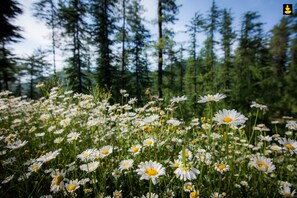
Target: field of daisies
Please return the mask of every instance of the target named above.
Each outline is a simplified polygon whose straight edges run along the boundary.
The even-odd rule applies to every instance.
[[[129,94],[122,90],[122,103],[111,105],[108,94],[87,95],[64,91],[55,87],[41,99],[35,100],[10,96],[8,91],[0,93],[0,197],[132,197],[157,198],[176,197],[181,198],[188,197],[192,198],[203,197],[219,198],[228,197],[295,197],[297,185],[297,123],[294,118],[285,116],[273,121],[268,125],[260,122],[260,118],[267,110],[267,106],[251,101],[250,115],[244,115],[234,109],[222,109],[219,104],[226,96],[222,94],[200,96],[198,103],[205,107],[205,113],[185,122],[182,117],[182,104],[188,99],[184,96],[172,98],[168,104],[156,97],[150,96],[150,101],[142,107],[137,107],[137,98],[129,98]],[[252,123],[248,130],[245,125]]]

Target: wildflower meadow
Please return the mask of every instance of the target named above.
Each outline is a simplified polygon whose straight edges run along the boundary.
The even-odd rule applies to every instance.
[[[197,105],[204,106],[205,114],[196,116],[187,121],[183,119],[184,110],[182,106],[187,100],[186,96],[173,97],[168,103],[159,98],[151,96],[149,102],[139,108],[136,98],[132,98],[122,89],[122,102],[118,104],[111,104],[107,93],[100,93],[89,95],[75,93],[54,87],[39,100],[30,100],[20,97],[12,97],[8,91],[0,93],[0,191],[1,197],[133,197],[161,198],[166,197],[190,198],[205,197],[217,198],[230,197],[295,197],[297,185],[297,144],[296,137],[297,123],[295,118],[286,116],[281,117],[269,123],[261,123],[259,118],[265,113],[269,113],[268,106],[251,101],[250,113],[245,115],[235,109],[226,109],[220,106],[221,100],[226,100],[228,96],[219,94],[200,96]],[[251,127],[247,127],[247,123],[251,123]]]

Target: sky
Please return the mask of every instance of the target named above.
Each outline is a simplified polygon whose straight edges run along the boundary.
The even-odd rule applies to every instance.
[[[283,4],[293,4],[297,3],[297,0],[217,0],[215,1],[220,10],[226,8],[231,10],[234,21],[233,25],[236,30],[240,30],[240,24],[243,14],[248,11],[257,11],[261,16],[260,21],[264,23],[264,31],[267,32],[273,28],[273,26],[277,24],[283,15],[282,8],[283,10]],[[24,13],[18,17],[15,23],[23,28],[23,34],[24,40],[11,46],[15,54],[22,57],[32,54],[32,52],[38,48],[44,48],[42,49],[50,48],[50,32],[46,27],[43,22],[33,17],[32,10],[32,4],[38,0],[18,0],[22,5]],[[169,26],[174,29],[176,33],[175,40],[180,43],[184,43],[189,40],[188,34],[184,33],[186,29],[185,25],[187,24],[197,11],[206,16],[212,4],[212,0],[177,0],[177,4],[181,6],[179,10],[179,14],[177,16],[178,20],[172,25]],[[152,23],[157,19],[157,0],[140,0],[145,9],[144,17],[150,22],[146,24],[153,35],[152,39],[157,39],[157,25]],[[57,59],[58,70],[63,69],[63,55],[59,52]],[[203,35],[200,40],[201,44],[203,41]]]

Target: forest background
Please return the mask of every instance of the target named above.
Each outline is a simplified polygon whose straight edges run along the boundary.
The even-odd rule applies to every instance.
[[[283,16],[269,31],[264,29],[265,22],[261,21],[261,16],[259,12],[247,11],[235,17],[232,9],[221,7],[214,0],[206,12],[199,12],[199,6],[194,3],[197,10],[188,22],[182,31],[175,28],[174,24],[179,20],[179,11],[183,5],[174,0],[157,0],[153,1],[156,17],[153,21],[145,19],[146,8],[140,0],[63,0],[38,0],[30,6],[33,16],[41,23],[45,24],[50,33],[47,38],[51,45],[36,49],[31,54],[16,55],[14,46],[24,40],[23,33],[21,25],[16,25],[15,20],[23,15],[23,8],[22,1],[10,0],[3,0],[0,7],[0,91],[9,90],[18,96],[26,95],[30,98],[36,99],[42,96],[41,92],[36,86],[43,82],[47,89],[59,85],[80,93],[90,93],[93,87],[98,87],[112,94],[112,103],[120,102],[122,98],[121,90],[127,90],[130,98],[137,97],[138,105],[142,105],[153,95],[168,101],[173,97],[185,95],[188,99],[183,107],[187,113],[184,118],[201,113],[203,109],[197,103],[199,96],[208,94],[221,93],[228,95],[223,106],[235,108],[243,113],[248,112],[252,101],[268,105],[270,112],[269,116],[274,117],[285,115],[296,116],[297,110],[297,35],[297,10],[292,10],[292,15]],[[177,42],[179,33],[185,35],[187,40]],[[235,18],[240,22],[234,26]],[[282,1],[279,12],[282,12]]]

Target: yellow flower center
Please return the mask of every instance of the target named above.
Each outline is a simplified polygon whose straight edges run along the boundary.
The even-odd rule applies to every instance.
[[[186,189],[191,190],[192,188],[192,186],[191,185],[187,185],[186,188]]]
[[[82,157],[87,157],[91,155],[88,153],[84,153],[83,152]]]
[[[291,198],[292,196],[290,192],[284,192],[283,196],[284,195],[286,197],[287,197]]]
[[[230,123],[232,120],[233,119],[229,117],[225,117],[223,120],[223,122]]]
[[[190,198],[197,198],[198,196],[197,192],[195,191],[194,191],[190,193]]]
[[[147,140],[147,145],[151,145],[152,143],[152,141],[150,139],[148,142]]]
[[[105,155],[109,153],[109,150],[106,149],[102,151],[102,155],[103,154]]]
[[[257,163],[260,168],[265,168],[266,172],[268,169],[268,165],[266,163],[262,162],[259,162]]]
[[[179,163],[174,163],[173,166],[175,167],[179,167]]]
[[[288,143],[284,145],[290,150],[294,150],[294,146],[293,148],[292,144]]]
[[[185,153],[185,158],[189,158],[189,154],[187,153]]]
[[[279,147],[275,146],[271,148],[275,151],[278,151],[279,149]]]
[[[75,190],[76,186],[75,184],[70,184],[68,187],[68,191],[72,191]]]
[[[204,161],[205,157],[204,155],[200,155],[199,157],[202,161],[203,159]]]
[[[143,130],[149,132],[151,131],[151,127],[147,126],[145,126],[144,125]]]
[[[216,167],[219,168],[221,170],[225,169],[226,167],[226,165],[224,164],[220,164]]]
[[[134,153],[138,152],[139,148],[138,147],[134,147],[132,150],[133,154]]]
[[[121,196],[121,193],[117,191],[115,193],[116,198],[118,195],[118,197]]]
[[[129,164],[128,163],[124,163],[123,166],[124,167],[129,167]]]
[[[119,170],[115,170],[117,171],[114,171],[114,175],[120,175],[121,172]]]
[[[158,174],[158,171],[156,169],[152,168],[148,168],[145,172],[146,174],[150,176],[154,176]]]
[[[32,171],[35,171],[39,169],[39,166],[38,165],[34,165],[33,167],[32,165]]]
[[[55,185],[59,185],[60,183],[64,178],[62,175],[57,175],[59,176],[55,177],[54,182]]]

